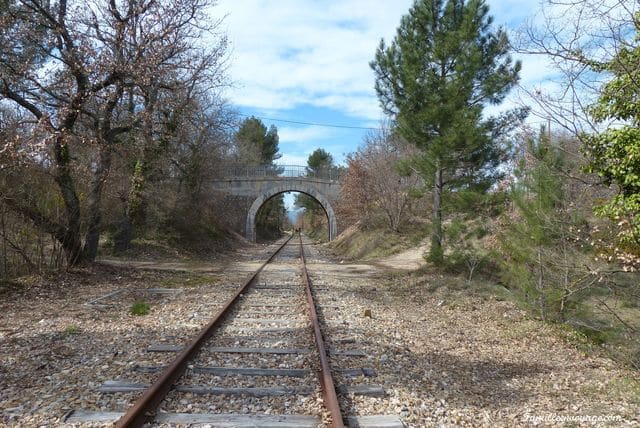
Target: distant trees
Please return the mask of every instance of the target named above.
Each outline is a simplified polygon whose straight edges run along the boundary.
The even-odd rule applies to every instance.
[[[191,112],[183,109],[205,91],[224,84],[225,38],[214,35],[207,48],[200,46],[198,40],[203,33],[211,34],[218,23],[205,24],[207,3],[198,0],[158,2],[150,0],[112,1],[99,4],[80,4],[66,1],[10,0],[2,3],[3,11],[0,21],[0,95],[2,102],[15,112],[17,133],[14,138],[4,142],[0,153],[2,165],[11,165],[15,185],[3,192],[3,203],[57,239],[64,250],[68,264],[74,264],[95,257],[101,225],[101,201],[112,166],[114,153],[134,155],[129,191],[124,197],[127,202],[126,218],[133,222],[141,218],[144,205],[144,191],[154,159],[165,151],[179,126]],[[29,196],[30,190],[20,184],[19,171],[28,165],[40,171],[43,177],[50,175],[57,190],[55,210],[45,207],[40,199]]]
[[[524,111],[512,111],[499,118],[487,119],[483,114],[486,105],[501,103],[508,91],[518,82],[520,62],[513,63],[509,54],[510,45],[506,33],[501,29],[492,29],[493,18],[488,14],[488,7],[483,0],[418,0],[402,19],[394,40],[388,45],[382,40],[371,65],[376,77],[376,89],[382,108],[395,121],[398,131],[405,139],[418,147],[422,154],[416,164],[422,177],[432,190],[431,241],[430,258],[439,263],[443,256],[443,210],[442,199],[447,190],[473,187],[481,191],[488,189],[501,175],[498,165],[505,160],[506,151],[498,137],[524,115]]]
[[[318,148],[308,156],[306,169],[307,175],[312,177],[317,176],[321,176],[327,173],[333,168],[335,168],[333,157],[330,153],[321,148]],[[295,197],[295,206],[304,210],[306,214],[310,219],[318,217],[324,218],[325,214],[322,208],[316,200],[308,195],[299,193]]]
[[[320,175],[324,173],[328,173],[331,169],[335,167],[333,156],[328,152],[322,148],[318,148],[311,153],[308,158],[307,163],[307,169],[308,175]]]

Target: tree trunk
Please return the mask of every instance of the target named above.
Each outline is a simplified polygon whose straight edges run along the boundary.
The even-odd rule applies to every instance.
[[[144,191],[146,179],[144,160],[137,160],[130,183],[130,188],[122,220],[114,237],[114,247],[116,251],[120,252],[128,250],[131,246],[131,241],[133,238],[136,227],[143,224],[146,214],[144,196]]]
[[[539,271],[537,285],[537,287],[539,294],[538,302],[540,311],[541,320],[546,322],[546,300],[544,292],[544,268],[542,260],[542,251],[541,247],[538,247],[537,255],[537,259]]]
[[[562,229],[561,246],[562,250],[563,266],[563,289],[559,309],[560,321],[566,322],[566,307],[567,301],[571,293],[571,290],[569,264],[566,242],[564,233],[564,229]]]
[[[429,258],[433,263],[441,263],[443,260],[442,237],[443,239],[442,224],[442,205],[443,179],[443,172],[440,166],[437,166],[435,173],[433,190],[432,213],[432,223],[431,246]]]
[[[125,250],[129,248],[136,228],[144,224],[146,217],[146,203],[144,193],[147,184],[149,168],[157,158],[161,149],[154,138],[154,117],[156,104],[158,100],[158,94],[159,88],[153,87],[145,95],[145,114],[142,129],[142,138],[143,146],[141,155],[136,161],[130,183],[130,188],[123,220],[117,233],[118,239],[118,244],[115,249]]]
[[[0,274],[0,280],[5,279],[9,277],[8,267],[7,242],[6,235],[7,237],[6,224],[6,212],[4,203],[0,203],[1,212],[0,217],[0,224],[2,236],[2,264],[3,268]]]
[[[127,213],[130,222],[134,225],[141,225],[144,223],[146,216],[146,210],[144,194],[147,178],[146,174],[147,165],[147,161],[143,159],[137,161],[134,170],[131,180],[130,189],[128,198]]]
[[[83,259],[91,261],[95,260],[97,253],[99,241],[100,231],[101,212],[100,205],[104,184],[111,166],[111,147],[103,143],[99,149],[98,163],[93,174],[87,201],[88,223],[83,253]]]
[[[114,236],[114,250],[117,252],[123,252],[129,249],[131,244],[132,235],[133,229],[128,216],[125,214]]]
[[[70,159],[69,148],[65,141],[65,134],[63,131],[56,139],[54,146],[54,153],[56,164],[55,180],[59,187],[65,208],[66,219],[66,223],[63,234],[59,239],[64,250],[69,267],[75,265],[82,261],[81,225],[81,211],[80,204],[70,169]]]

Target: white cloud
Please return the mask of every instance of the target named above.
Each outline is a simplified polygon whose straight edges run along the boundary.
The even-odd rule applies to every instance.
[[[325,107],[353,118],[369,121],[378,121],[382,115],[373,87],[375,78],[368,64],[373,58],[380,39],[391,40],[402,17],[413,4],[413,0],[384,1],[356,0],[330,0],[322,1],[280,0],[276,2],[263,0],[221,0],[215,10],[216,15],[226,14],[225,22],[233,50],[230,74],[238,86],[228,94],[232,101],[240,107],[275,110],[290,110],[303,106]],[[515,30],[535,12],[536,3],[524,5],[520,0],[491,0],[489,13],[495,17],[495,24]],[[526,57],[522,74],[522,83],[527,85],[544,79],[548,73],[541,57]]]
[[[319,2],[292,0],[269,2],[258,0],[222,0],[216,8],[217,12],[228,13],[225,21],[233,48],[231,74],[239,87],[230,94],[233,102],[241,106],[266,109],[289,109],[303,105],[328,107],[352,117],[373,120],[381,117],[373,87],[374,78],[369,66],[381,37],[392,38],[401,17],[413,2],[409,0],[372,2],[363,0],[342,1],[336,0]]]
[[[282,165],[306,165],[307,163],[308,155],[306,156],[286,154],[282,154],[284,155],[279,159],[278,158],[277,164]]]
[[[279,142],[302,145],[312,141],[322,140],[330,137],[332,133],[331,129],[317,126],[295,127],[286,126],[282,127],[278,127]]]
[[[232,62],[229,72],[237,86],[228,93],[230,100],[241,108],[250,109],[255,112],[269,112],[266,117],[306,120],[295,111],[302,112],[306,106],[333,111],[333,122],[376,127],[383,116],[374,89],[374,77],[369,65],[381,38],[390,41],[394,36],[401,18],[413,4],[413,0],[280,0],[276,1],[256,0],[220,0],[213,12],[218,16],[227,15],[224,21],[232,48]],[[354,137],[355,133],[344,134],[328,128],[283,126],[278,125],[282,151],[290,152],[288,163],[306,163],[306,156],[319,146],[330,150],[339,161],[343,154],[355,150],[366,130]],[[526,19],[534,19],[540,4],[536,2],[524,3],[520,0],[489,0],[490,12],[495,18],[495,25],[507,27],[513,40]],[[527,88],[548,87],[547,82],[556,76],[544,56],[513,55],[523,60],[520,84]],[[522,100],[520,95],[515,89],[502,106],[490,111],[498,111],[513,107]]]

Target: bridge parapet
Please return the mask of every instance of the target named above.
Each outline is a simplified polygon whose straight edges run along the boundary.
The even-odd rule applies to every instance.
[[[242,179],[277,178],[302,178],[324,180],[338,182],[344,169],[336,167],[314,170],[302,165],[267,165],[257,166],[235,165],[228,165],[222,170],[223,178],[228,179]]]

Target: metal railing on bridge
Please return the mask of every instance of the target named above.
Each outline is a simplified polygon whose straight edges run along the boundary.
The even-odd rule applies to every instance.
[[[254,178],[270,177],[291,178],[303,177],[308,178],[313,178],[323,180],[338,181],[344,169],[339,167],[325,168],[316,170],[303,165],[273,165],[251,166],[235,164],[237,165],[228,165],[224,167],[223,174],[224,178],[245,178],[249,179]]]

